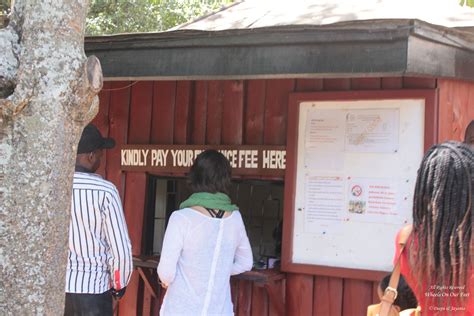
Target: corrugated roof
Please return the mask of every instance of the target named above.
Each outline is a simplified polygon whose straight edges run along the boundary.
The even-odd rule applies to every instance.
[[[323,25],[341,22],[379,19],[418,19],[433,24],[449,27],[467,27],[474,26],[474,8],[461,7],[458,0],[294,0],[290,1],[266,0],[248,0],[246,1],[239,1],[215,13],[200,18],[192,22],[178,26],[173,30],[182,30],[187,29],[211,31],[233,29],[243,29],[290,25]]]

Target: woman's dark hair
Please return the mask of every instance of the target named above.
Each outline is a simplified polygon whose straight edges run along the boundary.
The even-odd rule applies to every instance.
[[[470,247],[473,221],[472,202],[474,184],[472,175],[474,174],[474,152],[465,144],[452,141],[432,146],[425,155],[419,169],[414,193],[413,216],[413,238],[407,245],[410,251],[410,264],[412,268],[413,274],[421,288],[441,285],[463,287],[468,291],[471,261]]]
[[[398,293],[394,304],[400,307],[400,310],[403,310],[411,308],[417,308],[418,304],[416,297],[412,290],[406,282],[403,276],[401,274],[400,276],[397,288]],[[383,293],[388,286],[391,275],[392,274],[388,274],[380,281],[380,286]]]
[[[217,193],[218,191],[229,195],[229,191],[231,180],[231,167],[229,162],[224,155],[215,150],[205,150],[197,156],[188,176],[189,185],[193,193],[202,192]]]

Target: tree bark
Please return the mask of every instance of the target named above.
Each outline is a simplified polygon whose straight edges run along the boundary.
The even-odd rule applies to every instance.
[[[0,315],[63,315],[65,275],[70,209],[71,186],[78,140],[83,128],[95,115],[98,109],[97,93],[102,88],[102,72],[98,60],[94,57],[86,59],[83,47],[85,21],[89,0],[16,0],[8,28],[0,30],[0,283]]]

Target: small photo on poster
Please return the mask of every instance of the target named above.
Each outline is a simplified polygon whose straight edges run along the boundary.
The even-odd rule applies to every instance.
[[[365,189],[363,188],[364,186],[360,183],[361,184],[356,183],[352,183],[349,187],[350,192],[349,195],[348,210],[350,213],[359,214],[365,214],[366,212],[366,201],[364,198]]]
[[[364,214],[366,211],[366,203],[365,201],[351,200],[349,202],[348,211],[351,213],[360,214]]]

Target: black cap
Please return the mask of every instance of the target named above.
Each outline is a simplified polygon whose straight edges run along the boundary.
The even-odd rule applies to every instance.
[[[112,148],[116,145],[114,139],[110,138],[104,138],[101,134],[97,127],[92,124],[88,124],[84,129],[82,133],[81,138],[78,145],[77,154],[89,153],[94,151],[98,149],[107,149]]]

